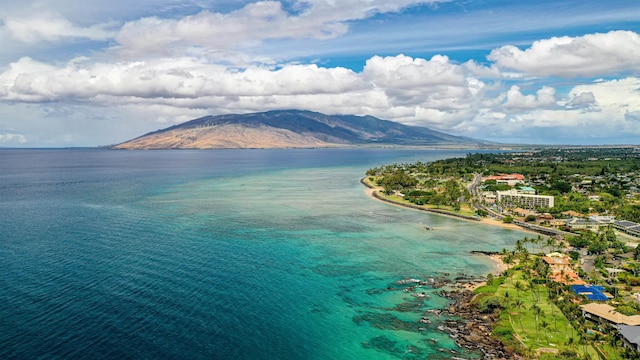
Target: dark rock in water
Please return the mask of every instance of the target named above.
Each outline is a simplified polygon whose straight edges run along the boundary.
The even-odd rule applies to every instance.
[[[404,358],[423,358],[424,354],[424,350],[418,347],[410,345],[405,348],[400,347],[397,342],[388,338],[384,336],[377,336],[361,344],[365,348],[370,348],[387,354],[393,357]]]
[[[447,320],[444,325],[441,325],[441,331],[448,333],[456,342],[460,347],[476,351],[480,351],[483,355],[483,359],[506,360],[515,358],[515,354],[511,353],[501,342],[495,339],[491,338],[491,328],[499,318],[499,314],[480,314],[471,302],[475,295],[473,292],[466,290],[456,290],[448,292],[442,290],[442,296],[455,300],[446,312],[450,315],[454,315],[460,318],[460,320]]]
[[[423,300],[423,298],[416,298],[412,301],[404,302],[397,305],[391,309],[392,311],[401,312],[413,312],[420,311],[424,305]]]
[[[383,293],[385,290],[373,288],[374,289],[367,289],[366,291],[367,295],[375,295]]]
[[[379,313],[369,312],[361,315],[354,316],[352,320],[357,324],[360,325],[364,322],[368,322],[372,327],[384,330],[402,330],[414,332],[419,332],[418,328],[421,326],[415,322],[404,321],[391,314],[385,313]]]

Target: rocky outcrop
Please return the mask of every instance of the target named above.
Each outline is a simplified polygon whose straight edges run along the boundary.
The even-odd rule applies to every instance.
[[[448,333],[456,342],[461,347],[472,350],[482,352],[484,359],[506,360],[519,359],[517,355],[508,350],[499,340],[491,337],[492,328],[498,319],[498,315],[492,314],[483,314],[478,312],[476,307],[472,303],[475,294],[467,290],[460,290],[446,291],[442,290],[441,295],[455,301],[446,311],[449,315],[459,317],[461,320],[449,320],[441,328],[441,330]]]

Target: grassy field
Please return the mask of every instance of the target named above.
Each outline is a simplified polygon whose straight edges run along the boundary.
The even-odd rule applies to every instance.
[[[559,308],[550,301],[546,287],[542,284],[531,283],[524,275],[523,271],[515,271],[512,275],[501,279],[497,284],[480,287],[476,291],[481,299],[493,296],[499,298],[503,308],[500,318],[494,329],[494,335],[502,338],[504,342],[524,353],[542,354],[547,352],[551,357],[564,350],[569,350],[577,353],[583,358],[587,358],[584,354],[593,359],[598,359],[598,354],[592,346],[582,340],[578,332],[570,323]]]

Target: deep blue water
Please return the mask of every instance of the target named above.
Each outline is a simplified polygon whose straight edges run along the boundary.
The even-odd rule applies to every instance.
[[[464,155],[467,151],[366,149],[169,151],[115,151],[92,149],[36,150],[0,149],[0,358],[163,359],[330,359],[449,358],[448,350],[457,347],[446,335],[435,330],[438,319],[426,329],[418,330],[418,321],[426,310],[444,306],[448,303],[427,287],[428,299],[411,296],[395,284],[398,280],[464,274],[479,276],[493,269],[488,259],[468,255],[469,250],[499,250],[512,245],[523,233],[397,208],[369,198],[359,180],[368,168],[396,162],[426,161]],[[426,224],[436,230],[425,232]]]

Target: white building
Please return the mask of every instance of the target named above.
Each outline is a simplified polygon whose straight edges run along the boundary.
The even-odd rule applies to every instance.
[[[554,197],[552,196],[524,194],[519,193],[514,189],[507,191],[497,191],[497,202],[507,206],[516,206],[529,209],[534,209],[538,207],[551,208],[554,206]]]

